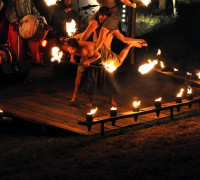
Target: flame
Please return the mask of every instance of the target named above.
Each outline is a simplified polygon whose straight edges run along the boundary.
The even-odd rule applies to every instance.
[[[0,109],[0,114],[3,114],[4,113],[3,110]]]
[[[134,101],[133,104],[134,107],[137,108],[140,106],[141,102],[142,101]]]
[[[144,5],[148,6],[151,2],[151,0],[141,0]]]
[[[180,71],[176,68],[173,68],[173,69],[175,72]]]
[[[98,108],[96,106],[96,109],[92,109],[89,113],[86,114],[91,115],[95,114]]]
[[[155,102],[161,102],[162,98],[162,97],[155,99]]]
[[[41,45],[42,47],[46,47],[47,45],[47,40],[42,40]]]
[[[109,110],[117,110],[117,107],[113,107]]]
[[[161,50],[159,49],[158,48],[157,56],[160,56],[161,54]]]
[[[179,93],[178,93],[176,97],[182,97],[182,95],[184,91],[184,89],[182,88]]]
[[[189,85],[187,89],[187,94],[192,94],[192,89]]]
[[[149,63],[144,64],[139,67],[138,71],[142,74],[146,74],[147,73],[154,68],[155,65],[159,63],[158,62],[157,60],[150,61],[152,60],[148,60]]]
[[[192,76],[192,73],[189,72],[185,73],[189,76]]]
[[[46,2],[47,6],[55,5],[57,0],[43,0]]]
[[[58,47],[53,47],[52,50],[52,56],[54,57],[51,58],[51,62],[53,62],[57,60],[59,62],[60,62],[63,55],[63,52],[61,51],[60,50]]]
[[[71,22],[67,23],[69,22],[66,22],[66,30],[69,36],[72,37],[73,35],[73,33],[75,33],[77,29],[76,28],[76,23],[74,19],[72,19]]]
[[[164,69],[166,67],[163,61],[160,61],[161,70],[162,69]]]
[[[115,62],[111,61],[113,62],[106,62],[101,64],[103,64],[105,69],[110,72],[112,72],[116,70],[117,68],[112,64]]]
[[[200,71],[196,73],[196,74],[199,80],[200,78]]]

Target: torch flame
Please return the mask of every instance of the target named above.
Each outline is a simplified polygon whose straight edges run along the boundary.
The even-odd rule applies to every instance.
[[[176,68],[173,68],[175,72],[180,71]]]
[[[141,102],[142,101],[134,101],[133,104],[134,107],[137,108],[140,106]]]
[[[75,33],[77,29],[76,28],[76,23],[74,19],[72,19],[71,22],[67,23],[69,22],[66,22],[66,30],[69,36],[72,37],[73,35],[73,33]]]
[[[53,62],[57,60],[59,62],[60,62],[63,55],[63,52],[61,51],[60,50],[58,47],[53,47],[52,50],[52,56],[54,57],[51,58],[51,62]]]
[[[113,107],[109,110],[117,110],[117,107]]]
[[[179,93],[178,93],[176,97],[182,97],[182,95],[184,91],[184,89],[182,88]]]
[[[200,78],[200,71],[196,73],[196,74],[199,80]]]
[[[159,49],[158,48],[157,56],[160,56],[161,54],[161,50]]]
[[[192,76],[192,73],[188,72],[187,73],[188,76]]]
[[[108,62],[110,63],[106,62],[105,63],[101,63],[103,64],[105,69],[110,72],[112,72],[116,70],[117,68],[112,64],[115,62]]]
[[[98,108],[96,106],[96,109],[92,109],[89,113],[86,114],[91,115],[95,114]]]
[[[161,70],[162,69],[164,69],[166,67],[163,61],[160,61]]]
[[[162,98],[162,97],[155,99],[156,102],[161,102]]]
[[[144,64],[139,67],[138,71],[142,74],[146,74],[147,73],[154,68],[155,65],[159,63],[158,62],[157,60],[150,61],[152,60],[148,60],[149,63]]]
[[[43,0],[46,2],[47,6],[55,5],[57,0]]]
[[[151,0],[141,0],[144,5],[148,6],[151,2]]]
[[[192,94],[192,89],[189,85],[187,89],[187,94]]]

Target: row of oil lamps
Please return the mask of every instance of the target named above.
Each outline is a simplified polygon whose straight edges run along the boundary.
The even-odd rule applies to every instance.
[[[88,114],[87,112],[86,119],[89,122],[93,121],[94,115],[96,113],[97,109],[96,107],[96,109],[92,109]],[[133,104],[133,112],[139,112],[140,108],[141,101],[134,101]],[[181,89],[179,93],[177,94],[176,99],[176,103],[182,103],[182,98],[183,100],[182,96],[184,91],[184,89]],[[187,100],[193,100],[193,96],[191,87],[189,86],[187,90]],[[155,108],[161,108],[161,105],[162,97],[161,97],[157,99],[156,98],[154,104]],[[110,116],[113,117],[117,116],[117,107],[112,107],[110,110]]]

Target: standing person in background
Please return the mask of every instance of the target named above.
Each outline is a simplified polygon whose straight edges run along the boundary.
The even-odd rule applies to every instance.
[[[39,41],[35,41],[28,39],[24,39],[20,36],[19,31],[19,26],[21,26],[25,22],[21,19],[27,15],[32,15],[35,17],[39,17],[40,15],[32,1],[33,0],[7,0],[5,4],[6,10],[6,16],[10,24],[9,27],[8,38],[8,42],[10,45],[12,50],[15,52],[17,56],[19,61],[23,60],[25,56],[25,49],[26,44],[24,43],[27,43],[30,50],[31,55],[33,63],[37,65],[40,65],[44,62],[41,62],[39,54]],[[46,24],[46,21],[44,17],[43,16],[43,20]],[[29,33],[31,32],[26,32]]]

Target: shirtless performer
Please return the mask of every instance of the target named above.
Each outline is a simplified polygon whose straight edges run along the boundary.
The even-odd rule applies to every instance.
[[[142,43],[144,45],[147,43],[142,39],[136,39],[124,37],[123,34],[120,33],[119,29],[116,29],[106,35],[110,34],[109,35],[109,38],[106,38],[106,43],[104,43],[104,46],[109,50],[111,50],[111,43],[114,36],[115,36],[120,40],[123,42],[125,38],[126,40],[126,41],[132,44],[135,44],[136,47],[141,47]],[[73,95],[71,101],[70,99],[70,103],[73,103],[76,99],[78,96],[77,97],[80,82],[81,80],[81,78],[85,69],[83,66],[78,66],[77,74],[75,82],[75,86]],[[103,7],[99,9],[98,14],[98,19],[97,19],[99,26],[98,31],[101,27],[101,26],[110,15],[109,8],[105,7]],[[95,29],[94,33],[95,38],[93,38],[93,41],[97,43],[99,32],[97,36],[97,29]],[[80,40],[83,34],[84,33],[80,34],[79,34],[73,37],[74,38],[78,40]],[[74,58],[75,54],[71,53],[71,55],[70,62],[73,63],[75,62]]]

